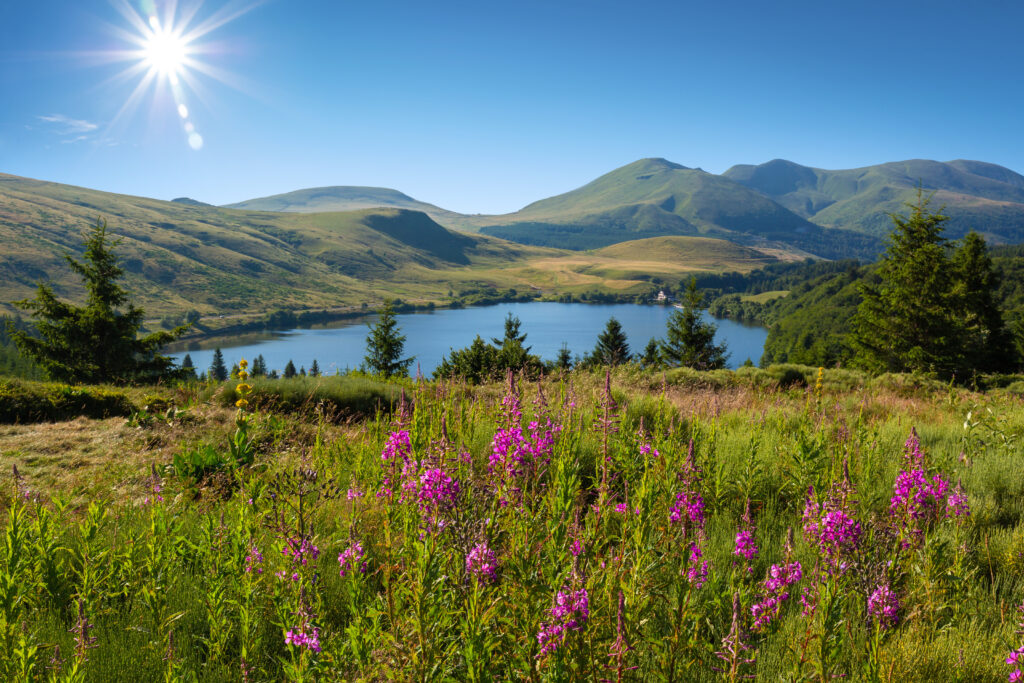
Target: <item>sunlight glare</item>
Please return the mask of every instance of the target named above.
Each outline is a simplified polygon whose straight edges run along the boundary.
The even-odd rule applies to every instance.
[[[160,29],[156,21],[150,23],[156,26],[153,31],[147,38],[146,44],[143,49],[145,62],[163,76],[170,78],[176,76],[183,67],[187,57],[187,43],[180,35]]]

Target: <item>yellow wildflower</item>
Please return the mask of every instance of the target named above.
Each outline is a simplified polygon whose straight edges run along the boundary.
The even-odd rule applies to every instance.
[[[239,367],[244,371],[248,366],[248,362],[246,359],[242,358],[239,362]]]
[[[252,390],[252,386],[244,382],[237,385],[236,390],[239,394],[246,395]]]
[[[235,404],[238,408],[243,408],[241,409],[247,408],[249,404],[247,400],[243,398],[241,398],[237,400]]]

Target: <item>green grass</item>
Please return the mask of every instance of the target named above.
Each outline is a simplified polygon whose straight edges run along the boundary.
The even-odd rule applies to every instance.
[[[75,387],[63,384],[13,379],[0,379],[0,424],[26,423],[69,420],[77,417],[102,418],[131,415],[135,407],[124,391],[106,387]]]
[[[508,481],[496,475],[491,459],[504,387],[421,384],[408,387],[414,411],[339,426],[285,413],[251,416],[259,450],[255,466],[196,485],[164,477],[157,501],[141,458],[132,488],[97,496],[91,509],[53,507],[38,487],[26,497],[6,479],[0,569],[13,601],[1,604],[0,669],[12,681],[34,656],[17,641],[36,646],[37,681],[59,644],[64,673],[76,658],[73,633],[80,603],[97,639],[82,667],[88,681],[187,679],[241,682],[243,648],[249,680],[472,680],[477,672],[506,680],[575,680],[617,676],[612,650],[625,638],[622,680],[664,679],[674,651],[676,680],[715,681],[737,593],[746,627],[769,565],[783,561],[787,527],[796,529],[793,556],[805,569],[772,629],[743,635],[753,662],[742,670],[762,681],[782,680],[799,668],[800,645],[822,629],[823,620],[802,617],[798,595],[813,579],[817,553],[800,526],[808,485],[822,491],[848,474],[855,493],[848,509],[867,528],[884,529],[907,434],[916,426],[931,474],[962,484],[970,499],[971,516],[929,525],[922,547],[897,552],[879,531],[841,585],[833,650],[824,649],[827,666],[847,680],[863,681],[869,661],[878,662],[881,682],[1005,681],[1008,650],[1021,645],[1014,609],[1024,598],[1024,482],[1020,475],[1024,404],[1008,392],[977,393],[904,377],[873,378],[829,369],[816,390],[814,369],[790,366],[737,372],[646,374],[627,366],[612,376],[615,419],[605,455],[603,376],[580,373],[545,383],[542,403],[535,386],[523,387],[524,427],[544,408],[564,427],[545,466]],[[668,521],[692,439],[708,521],[700,541],[710,565],[708,583],[680,606],[690,536]],[[552,616],[555,593],[567,587],[587,589],[590,612],[555,655],[538,656],[537,632]],[[873,658],[867,597],[885,574],[900,597],[900,624],[882,635]],[[416,494],[422,473],[439,466],[461,483],[457,504],[431,515]],[[485,539],[495,553],[497,584],[478,583],[466,573],[466,553]],[[408,429],[416,462],[407,474],[380,456],[390,433],[400,426]],[[748,574],[732,549],[748,500],[759,551]],[[285,631],[297,629],[303,611],[314,616],[323,652],[314,655],[284,642]],[[317,546],[320,554],[299,565],[280,552],[284,538],[301,535]],[[338,555],[359,540],[368,570],[340,576]],[[411,485],[403,502],[377,495],[388,476]],[[157,422],[138,431],[143,443],[168,437],[169,426]],[[212,447],[224,448],[223,421],[208,416]],[[777,380],[788,372],[803,374],[809,385],[780,389]],[[252,547],[262,551],[261,573],[244,571]],[[805,649],[807,675],[822,649]],[[21,463],[25,486],[32,487],[32,463]],[[304,394],[310,385],[295,382],[286,393]],[[574,538],[584,545],[577,558],[569,552]],[[217,408],[230,425],[233,408]],[[642,455],[645,441],[659,454]]]
[[[302,414],[315,417],[318,411],[333,419],[349,419],[360,416],[371,416],[378,412],[389,413],[400,397],[401,390],[390,384],[359,376],[336,376],[310,377],[301,377],[274,379],[259,378],[251,380],[252,390],[250,401],[262,410],[283,413]],[[235,388],[238,382],[228,382],[222,385],[209,387],[204,394],[224,406],[233,406],[239,397]]]
[[[771,291],[767,291],[756,294],[743,295],[740,297],[742,301],[749,301],[761,304],[778,299],[786,297],[789,293],[789,290],[775,290]]]

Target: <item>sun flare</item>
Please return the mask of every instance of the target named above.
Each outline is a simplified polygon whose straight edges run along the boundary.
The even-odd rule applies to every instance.
[[[143,58],[148,67],[161,76],[174,80],[185,67],[188,54],[188,43],[180,34],[162,29],[154,17],[150,22],[152,32],[145,39],[145,43],[142,49]]]

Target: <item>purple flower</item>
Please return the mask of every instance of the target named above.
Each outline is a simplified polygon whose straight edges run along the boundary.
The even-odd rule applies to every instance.
[[[577,557],[584,552],[585,549],[583,543],[578,539],[574,539],[570,547],[570,553],[575,557]]]
[[[420,476],[417,497],[421,513],[427,522],[428,527],[439,530],[447,526],[442,515],[454,509],[457,503],[461,489],[459,481],[453,478],[439,468],[427,469]]]
[[[478,578],[487,583],[494,583],[497,579],[497,565],[494,552],[488,546],[485,541],[474,546],[466,556],[465,563],[467,573]]]
[[[887,629],[895,627],[899,620],[898,614],[900,607],[900,603],[896,595],[891,590],[888,584],[883,583],[877,587],[868,600],[868,613],[878,621],[882,628]]]
[[[285,640],[286,644],[292,645],[315,652],[321,652],[321,648],[319,640],[319,629],[315,627],[308,633],[302,631],[297,628],[293,630],[288,630],[285,635]]]
[[[743,557],[749,561],[758,555],[759,551],[755,541],[753,532],[749,528],[739,529],[735,537],[735,545],[733,553],[734,555]]]
[[[281,550],[282,555],[286,557],[291,557],[294,566],[306,566],[309,559],[317,559],[319,555],[319,549],[309,539],[303,538],[288,538]]]
[[[959,482],[946,500],[946,517],[962,517],[970,515],[970,509],[967,496]]]
[[[563,589],[557,593],[554,606],[550,610],[552,621],[542,625],[537,635],[537,640],[541,647],[539,657],[555,652],[562,644],[568,631],[581,630],[589,618],[589,597],[585,587],[575,591]]]
[[[817,545],[819,552],[832,570],[844,571],[846,564],[843,560],[859,546],[862,531],[861,524],[848,514],[849,500],[845,484],[838,484],[829,494],[823,502],[817,502],[813,495],[813,488],[810,489],[803,513],[803,528],[805,536],[809,542]]]
[[[707,560],[703,560],[703,552],[698,542],[693,542],[690,547],[689,560],[686,572],[686,576],[691,585],[695,588],[700,589],[705,583],[707,579],[709,566]]]
[[[264,560],[264,559],[257,546],[253,542],[245,559],[244,573],[249,573],[262,574],[263,570],[261,566]]]
[[[694,492],[685,490],[677,494],[675,503],[670,510],[670,522],[678,524],[691,525],[698,529],[703,529],[705,524],[704,502],[701,496]]]
[[[363,560],[364,556],[364,550],[361,542],[357,542],[351,544],[338,555],[339,571],[340,576],[343,578],[349,573],[358,570],[359,573],[365,574],[366,570],[366,564]]]
[[[761,601],[752,606],[751,611],[754,618],[753,630],[762,630],[768,627],[774,619],[778,617],[783,602],[789,598],[788,587],[802,579],[802,565],[795,561],[787,563],[771,565],[764,583],[763,592]]]

